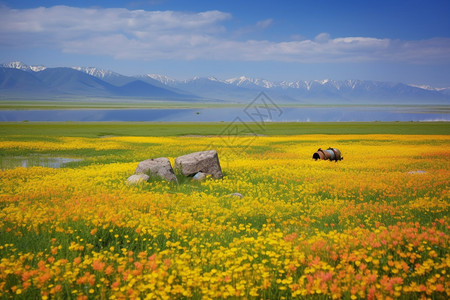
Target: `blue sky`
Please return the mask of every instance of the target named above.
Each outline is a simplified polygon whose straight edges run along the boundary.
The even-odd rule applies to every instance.
[[[364,1],[339,1],[335,0],[309,1],[215,1],[147,0],[121,1],[0,1],[0,62],[21,61],[29,65],[42,64],[48,66],[93,66],[112,70],[127,75],[157,73],[180,79],[196,76],[213,76],[224,79],[243,75],[271,80],[356,79],[388,81],[431,85],[437,87],[450,87],[450,0]]]

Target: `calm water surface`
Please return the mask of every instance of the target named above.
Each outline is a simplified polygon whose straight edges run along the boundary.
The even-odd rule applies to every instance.
[[[450,121],[449,109],[441,111],[423,107],[296,107],[282,107],[277,111],[268,111],[262,108],[244,111],[244,108],[213,108],[191,109],[119,109],[115,110],[99,109],[71,110],[0,110],[0,121],[147,121],[170,122],[214,122],[221,121],[230,122],[238,117],[244,121],[253,121],[296,122],[340,122],[363,121]]]
[[[33,154],[33,155],[26,157],[18,156],[4,157],[0,157],[0,169],[11,169],[19,167],[24,167],[26,168],[36,166],[46,167],[51,168],[56,168],[54,169],[65,167],[69,163],[82,161],[82,159],[67,158],[61,157],[54,157],[46,155],[38,155]]]

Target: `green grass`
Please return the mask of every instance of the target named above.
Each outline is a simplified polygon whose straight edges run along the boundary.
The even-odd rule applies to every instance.
[[[191,99],[184,101],[159,99],[131,98],[70,97],[68,98],[64,96],[52,98],[37,98],[33,100],[20,98],[16,99],[0,95],[0,110],[31,110],[40,109],[51,110],[60,109],[64,110],[73,109],[175,109],[214,108],[219,108],[246,107],[252,99],[246,99],[249,101],[239,102],[234,102],[209,99]],[[420,108],[422,112],[446,113],[450,113],[450,106],[443,104],[426,105],[392,104],[357,104],[353,103],[349,104],[336,104],[316,103],[312,104],[304,103],[291,103],[276,103],[282,107],[337,107],[381,107],[385,108],[388,107],[403,108],[407,111],[412,108]]]
[[[2,122],[0,126],[0,136],[10,136],[19,135],[25,138],[31,136],[63,136],[82,137],[121,136],[172,136],[195,135],[228,135],[228,129],[232,129],[233,125],[227,122],[207,123],[181,123],[172,122],[168,123],[148,122],[21,122]],[[248,128],[240,127],[238,134],[243,135],[249,134],[282,135],[325,134],[412,134],[445,135],[450,134],[450,122],[328,122],[314,123],[310,122],[302,123],[288,122],[290,123],[266,123],[263,127],[247,122]]]

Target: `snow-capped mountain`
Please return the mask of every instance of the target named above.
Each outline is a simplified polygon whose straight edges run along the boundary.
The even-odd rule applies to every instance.
[[[271,89],[269,88],[276,87],[274,83],[264,79],[258,79],[248,78],[244,76],[240,76],[240,77],[233,78],[225,80],[226,83],[238,86],[245,87],[254,87],[254,86],[266,88]]]
[[[310,103],[330,103],[334,102],[345,103],[402,103],[407,102],[416,103],[445,102],[448,98],[448,89],[433,89],[399,83],[357,80],[334,80],[330,79],[316,80],[306,80],[274,82],[263,79],[241,76],[223,80],[212,77],[196,77],[185,80],[175,80],[164,75],[152,74],[146,75],[162,84],[192,93],[205,98],[238,101],[252,99],[259,91],[263,90],[277,100],[285,102]]]
[[[40,86],[40,80],[50,74],[59,74],[50,78],[45,84],[50,85],[52,92],[61,91],[76,93],[78,86],[80,94],[86,94],[88,90],[93,97],[98,89],[100,96],[114,95],[119,96],[154,97],[156,94],[179,98],[186,96],[186,100],[203,99],[238,102],[246,103],[253,98],[261,91],[266,92],[273,100],[292,103],[323,104],[337,103],[346,104],[450,104],[450,88],[434,88],[429,86],[387,82],[359,80],[334,80],[330,79],[286,81],[274,82],[264,79],[241,76],[223,80],[212,77],[196,77],[186,80],[176,80],[164,75],[150,73],[145,75],[125,76],[112,71],[91,67],[53,68],[47,68],[43,66],[29,66],[20,62],[11,62],[0,66],[0,92],[8,90],[8,92],[25,90],[30,91]],[[84,77],[72,72],[78,72],[85,75]],[[7,72],[15,68],[17,72]],[[22,75],[19,71],[25,71]],[[66,89],[70,85],[71,89]]]
[[[3,64],[2,67],[8,68],[17,69],[24,71],[29,71],[38,72],[46,69],[47,67],[39,65],[37,66],[30,66],[23,63],[19,61],[14,61],[16,62],[11,62]]]
[[[427,90],[434,91],[441,91],[449,89],[450,88],[436,88],[429,85],[421,85],[409,84],[409,86],[415,87]]]
[[[103,78],[113,76],[123,76],[119,74],[112,71],[101,69],[93,67],[73,67],[71,68],[85,73],[98,78]]]
[[[5,97],[9,99],[47,99],[67,97],[113,98],[127,98],[174,100],[190,100],[197,99],[198,97],[182,93],[178,93],[166,88],[153,85],[135,78],[125,76],[109,71],[93,68],[78,68],[74,67],[48,68],[44,67],[40,68],[34,67],[30,67],[22,63],[15,62],[2,65],[0,68],[0,98]]]
[[[161,83],[170,86],[174,85],[176,82],[176,80],[164,75],[154,74],[144,74],[146,75],[142,75],[142,77],[147,77],[160,82]]]
[[[118,86],[122,86],[127,84],[136,80],[136,78],[131,77],[127,76],[108,70],[92,67],[72,67],[72,69],[79,71],[98,78],[110,84]]]
[[[122,75],[118,73],[112,71],[94,67],[73,67],[71,68],[81,72],[82,72],[100,79],[104,81],[113,85],[120,86],[126,85],[127,84],[137,79],[130,77]]]
[[[195,76],[195,77],[181,81],[183,83],[187,84],[195,82],[212,82],[221,83],[225,83],[225,81],[217,79],[216,77],[211,76],[207,77],[203,77]],[[180,80],[179,82],[175,82],[175,84],[180,83]],[[172,84],[174,84],[173,82]]]

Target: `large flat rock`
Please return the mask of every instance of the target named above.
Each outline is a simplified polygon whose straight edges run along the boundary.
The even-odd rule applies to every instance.
[[[148,175],[144,174],[133,174],[135,175],[131,175],[127,180],[127,183],[130,185],[137,185],[145,182],[148,181],[149,177]]]
[[[152,176],[159,177],[168,181],[173,181],[178,182],[171,165],[169,159],[164,157],[160,157],[162,158],[148,159],[139,163],[136,169],[135,174],[146,174]]]
[[[199,172],[204,173],[210,175],[215,179],[222,178],[222,174],[221,167],[219,162],[218,155],[216,150],[210,150],[208,151],[204,151],[187,154],[179,157],[175,159],[175,163],[174,168],[180,170],[184,176],[190,176],[194,175]]]

